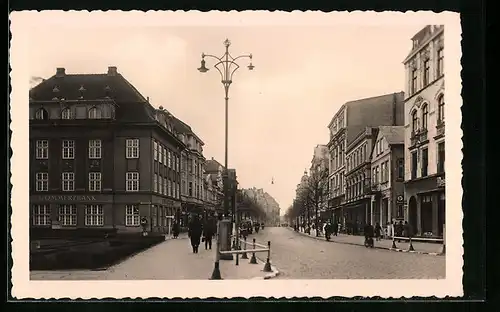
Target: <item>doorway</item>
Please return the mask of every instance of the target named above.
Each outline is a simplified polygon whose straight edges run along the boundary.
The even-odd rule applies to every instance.
[[[418,229],[417,228],[417,202],[415,197],[413,196],[412,196],[409,201],[408,212],[408,221],[411,226],[413,230],[413,233],[416,233]]]
[[[432,214],[432,199],[430,195],[423,195],[421,198],[421,224],[422,234],[427,233],[432,233],[432,225],[433,221]]]

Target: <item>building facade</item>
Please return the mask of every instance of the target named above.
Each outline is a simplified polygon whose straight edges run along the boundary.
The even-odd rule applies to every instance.
[[[356,228],[354,232],[359,231],[363,224],[370,223],[372,218],[371,199],[371,152],[373,148],[374,142],[378,133],[378,128],[368,127],[358,135],[346,149],[346,164],[345,175],[346,187],[345,204],[341,209],[342,211],[343,223],[348,224]]]
[[[372,213],[371,224],[374,225],[378,222],[388,233],[391,222],[398,222],[404,220],[404,126],[380,126],[375,140],[371,155],[371,188],[372,186],[371,207]]]
[[[348,145],[352,145],[354,140],[369,127],[377,127],[382,125],[393,126],[402,126],[404,123],[404,92],[398,92],[374,97],[357,100],[345,103],[334,116],[328,126],[330,133],[330,140],[327,145],[330,152],[329,181],[329,192],[328,207],[333,215],[334,222],[342,221],[346,218],[341,208],[348,203],[346,199],[347,182],[346,179],[346,151]]]
[[[118,72],[116,67],[109,67],[106,74],[67,74],[64,68],[58,68],[54,76],[42,82],[30,90],[29,106],[30,158],[30,205],[31,229],[115,229],[119,231],[142,231],[140,219],[147,220],[146,231],[168,233],[172,218],[180,208],[180,178],[179,165],[180,153],[185,147],[172,124],[172,118],[162,110],[157,110]]]
[[[212,157],[212,158],[205,161],[205,173],[207,184],[211,185],[208,194],[212,199],[209,201],[213,202],[213,206],[216,212],[221,213],[223,212],[223,197],[224,199],[223,184],[224,166]]]
[[[442,236],[445,222],[445,107],[444,84],[444,26],[428,25],[418,32],[412,39],[412,50],[403,62],[405,67],[407,95],[405,99],[405,197],[406,206],[405,218],[412,226],[415,235],[434,236],[438,237]]]
[[[314,150],[313,157],[311,161],[310,173],[314,180],[314,188],[317,188],[317,190],[311,190],[317,197],[318,213],[318,217],[322,220],[326,220],[332,217],[327,213],[328,203],[328,193],[329,185],[328,181],[329,175],[330,156],[328,147],[325,145],[317,145]],[[317,216],[314,215],[314,221]]]

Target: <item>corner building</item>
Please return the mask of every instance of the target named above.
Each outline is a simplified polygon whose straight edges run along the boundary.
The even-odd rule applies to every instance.
[[[439,237],[443,235],[445,220],[445,107],[444,50],[444,25],[427,25],[412,38],[412,49],[403,62],[406,74],[405,123],[405,218],[412,226],[414,233],[418,235]]]
[[[106,74],[66,74],[65,68],[58,68],[55,75],[31,89],[29,101],[30,169],[30,221],[31,236],[39,229],[116,229],[120,232],[138,232],[143,230],[139,223],[142,218],[147,219],[147,231],[167,233],[174,217],[180,209],[180,154],[185,148],[177,133],[173,117],[163,109],[156,109],[118,72],[116,67],[109,67]]]

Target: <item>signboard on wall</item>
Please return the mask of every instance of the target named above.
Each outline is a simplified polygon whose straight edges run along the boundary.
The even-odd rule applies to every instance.
[[[404,201],[404,196],[402,195],[398,195],[396,199],[397,203],[403,203]]]

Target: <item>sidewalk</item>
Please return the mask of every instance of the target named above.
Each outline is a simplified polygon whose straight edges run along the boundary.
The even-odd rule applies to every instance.
[[[418,242],[412,242],[414,249],[414,253],[434,255],[441,255],[442,244]],[[364,236],[354,235],[338,234],[338,236],[331,236],[330,242],[354,245],[364,246]],[[407,241],[396,242],[396,249],[392,248],[392,239],[382,239],[382,240],[374,242],[375,248],[403,252],[407,252],[409,247],[409,242]],[[311,230],[311,235],[303,232],[295,232],[314,239],[322,240],[326,240],[324,234],[317,237],[315,230]],[[294,231],[293,228],[288,227],[289,230]]]
[[[183,280],[187,279],[206,280],[210,278],[214,267],[215,253],[215,241],[211,250],[205,250],[204,245],[200,246],[199,254],[193,254],[189,240],[185,236],[178,239],[170,239],[127,259],[121,263],[103,271],[32,271],[30,279],[35,280]],[[250,264],[248,259],[239,259],[239,266],[234,265],[236,261],[220,260],[220,271],[223,279],[266,279],[271,278],[278,274],[277,270],[273,268],[274,273],[263,272],[264,263],[260,261],[256,264]]]

